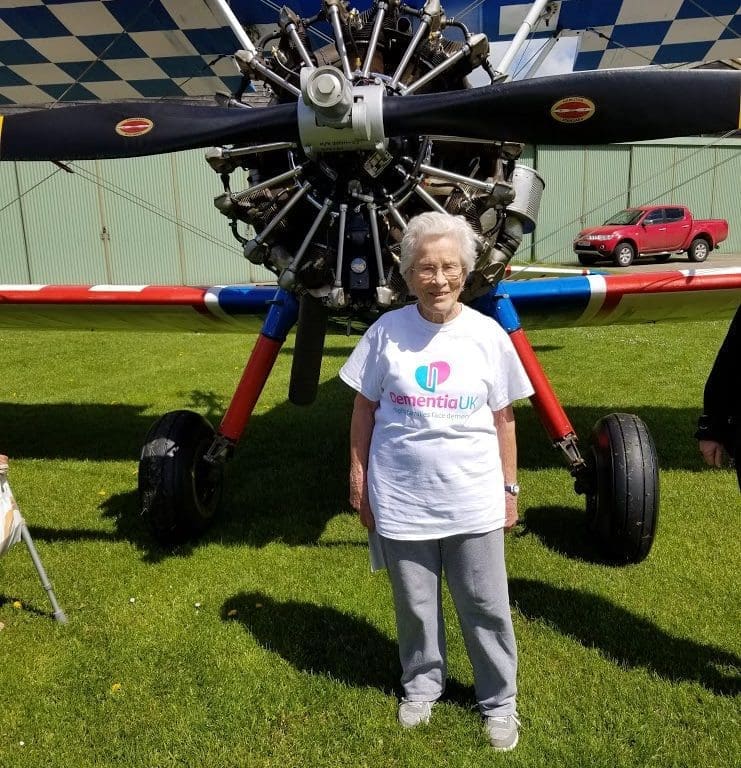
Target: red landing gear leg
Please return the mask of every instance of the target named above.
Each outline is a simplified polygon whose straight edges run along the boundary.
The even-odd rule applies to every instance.
[[[515,348],[535,391],[530,399],[540,418],[541,422],[552,441],[564,454],[570,470],[576,481],[575,490],[579,493],[587,493],[589,480],[585,477],[586,463],[578,450],[576,433],[568,417],[562,407],[523,329],[520,327],[509,334]]]
[[[508,296],[498,296],[495,301],[493,315],[508,333],[535,390],[531,401],[554,445],[562,450],[575,482],[575,491],[586,496],[587,522],[603,553],[612,559],[624,562],[639,562],[649,554],[656,532],[659,506],[659,487],[658,460],[653,440],[645,423],[634,414],[612,413],[598,420],[592,431],[586,457],[582,457],[577,445],[577,436],[523,330],[513,304]]]
[[[250,356],[237,388],[217,432],[200,414],[185,410],[170,412],[155,423],[146,437],[139,465],[139,491],[142,514],[149,522],[156,539],[164,546],[171,547],[204,531],[215,513],[221,494],[224,464],[230,457],[248,422],[276,359],[279,351],[298,315],[298,305],[292,294],[283,290],[278,290],[269,310],[258,340]]]

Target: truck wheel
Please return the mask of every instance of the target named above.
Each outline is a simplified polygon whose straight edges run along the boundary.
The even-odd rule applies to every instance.
[[[688,250],[688,257],[691,262],[704,262],[708,257],[710,249],[707,239],[701,238],[695,238],[692,242]]]
[[[621,267],[628,267],[633,263],[636,254],[633,246],[629,242],[625,241],[618,244],[613,253],[613,261],[616,266]]]

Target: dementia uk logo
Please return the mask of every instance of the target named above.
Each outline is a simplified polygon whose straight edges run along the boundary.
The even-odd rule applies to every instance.
[[[421,366],[416,370],[415,375],[416,382],[423,390],[434,393],[438,385],[443,383],[450,377],[450,368],[449,364],[443,361],[432,362],[429,366]]]
[[[437,389],[449,379],[451,372],[451,366],[445,361],[436,361],[427,365],[419,366],[415,372],[415,380],[418,386],[426,392],[431,394],[423,395],[389,392],[390,400],[395,404],[401,406],[411,406],[419,408],[432,408],[447,411],[474,411],[478,406],[478,397],[441,392]]]

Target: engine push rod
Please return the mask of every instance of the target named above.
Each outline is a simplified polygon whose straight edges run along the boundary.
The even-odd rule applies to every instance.
[[[435,0],[427,0],[422,10],[419,26],[403,55],[401,60],[392,78],[390,85],[391,89],[396,89],[408,66],[417,48],[427,33],[434,15],[440,17],[441,12],[440,3]]]
[[[388,7],[387,3],[382,0],[377,3],[377,9],[373,27],[368,46],[364,63],[361,72],[362,78],[369,78],[373,58],[375,54],[386,11]]]
[[[349,81],[352,81],[353,77],[346,48],[340,20],[338,5],[338,0],[325,0],[326,10],[329,17],[334,34],[338,53],[339,53],[345,78]]]

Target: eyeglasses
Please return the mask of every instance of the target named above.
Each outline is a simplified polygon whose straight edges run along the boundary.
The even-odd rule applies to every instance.
[[[411,271],[415,272],[422,281],[430,281],[435,279],[439,271],[442,271],[443,276],[449,280],[455,280],[460,278],[463,272],[461,265],[447,264],[439,267],[429,265],[418,267],[412,267]]]

